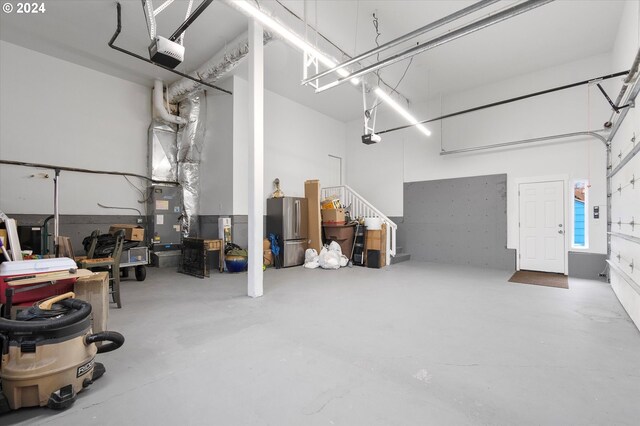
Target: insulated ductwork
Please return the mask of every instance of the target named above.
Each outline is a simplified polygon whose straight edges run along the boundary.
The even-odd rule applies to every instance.
[[[206,110],[206,94],[202,90],[192,94],[180,103],[180,116],[187,121],[185,125],[180,127],[177,138],[178,181],[181,185],[183,190],[183,205],[182,232],[185,237],[198,237],[199,229],[198,219],[199,203],[200,181],[199,169],[204,141]]]
[[[245,32],[229,43],[227,48],[219,52],[196,70],[189,75],[200,79],[209,83],[213,83],[235,68],[246,57],[249,52],[248,34]],[[167,94],[170,103],[175,103],[179,102],[191,93],[199,88],[200,84],[192,80],[186,78],[182,78],[169,86]],[[271,41],[273,37],[270,32],[265,31],[263,39],[265,45]]]
[[[164,103],[163,90],[163,82],[160,80],[155,80],[154,84],[153,95],[153,102],[154,110],[158,117],[167,122],[180,125],[186,124],[186,121],[181,117],[170,114],[167,110]]]
[[[177,158],[176,131],[175,127],[163,121],[157,120],[153,120],[149,128],[148,164],[151,177],[154,181],[163,182],[177,182]]]

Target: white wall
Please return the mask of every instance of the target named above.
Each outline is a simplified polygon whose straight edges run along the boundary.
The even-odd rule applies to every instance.
[[[150,122],[150,88],[136,84],[8,43],[0,40],[0,159],[92,169],[123,171],[146,175],[147,130]],[[97,206],[98,202],[107,205],[141,208],[137,201],[142,196],[127,183],[123,177],[62,172],[60,180],[60,213],[67,214],[135,214],[127,210],[106,210]],[[53,171],[6,165],[0,165],[0,209],[8,213],[22,214],[31,213],[38,214],[53,213]],[[40,172],[49,173],[50,179],[30,177]],[[133,178],[133,182],[140,187],[145,183]]]
[[[539,176],[565,175],[570,179],[591,178],[590,205],[606,206],[605,153],[603,144],[595,139],[581,138],[569,142],[555,143],[446,156],[439,155],[442,145],[448,150],[465,147],[479,146],[541,136],[600,128],[608,116],[608,106],[596,87],[582,87],[428,124],[434,134],[428,138],[412,128],[383,135],[383,140],[379,145],[365,146],[359,141],[362,130],[360,121],[349,123],[347,133],[347,183],[389,216],[402,216],[402,184],[406,182],[506,173],[508,177],[507,199],[508,227],[508,248],[517,248],[517,179]],[[426,104],[411,105],[410,110],[419,118],[435,117],[444,114],[617,71],[611,69],[610,55],[600,55],[448,96],[442,99],[434,99]],[[602,214],[599,220],[590,219],[590,244],[588,252],[606,253],[606,218]],[[406,124],[392,110],[380,110],[376,130]],[[567,220],[570,215],[570,190],[567,186]],[[605,87],[611,91],[619,89],[613,82],[606,82]]]
[[[265,90],[264,103],[265,118],[264,123],[264,202],[274,190],[272,182],[276,178],[280,179],[282,189],[286,196],[304,196],[304,181],[310,179],[319,179],[322,186],[339,185],[340,172],[337,159],[330,158],[329,154],[345,157],[345,146],[346,124],[272,92]],[[248,121],[249,115],[249,89],[248,82],[240,77],[234,76],[233,133],[233,214],[247,215],[248,189],[248,179],[247,160],[250,129]]]
[[[618,227],[617,222],[630,223],[632,219],[640,225],[640,179],[635,186],[628,185],[633,178],[640,178],[640,155],[637,155],[612,178],[612,231],[640,238],[640,226],[622,225]],[[640,2],[627,0],[612,57],[613,66],[617,68],[628,69],[640,47]],[[640,284],[640,245],[617,237],[612,237],[611,244],[612,255],[611,260],[622,268],[636,283]],[[626,155],[634,145],[631,139],[635,132],[636,144],[640,143],[640,109],[636,106],[629,113],[612,142],[613,168],[619,163],[618,154]],[[616,271],[612,270],[610,275],[612,288],[636,325],[640,328],[640,292],[621,277]],[[632,270],[629,266],[632,260],[635,266]],[[615,191],[620,186],[625,187],[620,191]]]

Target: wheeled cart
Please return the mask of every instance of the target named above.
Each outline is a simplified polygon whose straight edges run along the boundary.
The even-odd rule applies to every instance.
[[[149,263],[149,252],[148,247],[136,247],[123,251],[120,261],[120,271],[123,277],[128,277],[129,272],[129,268],[134,268],[136,280],[139,281],[144,281],[146,277],[146,267]]]

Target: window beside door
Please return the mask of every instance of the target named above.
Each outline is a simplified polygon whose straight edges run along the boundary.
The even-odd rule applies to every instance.
[[[585,180],[576,180],[573,185],[573,223],[572,248],[583,249],[588,248],[588,182]]]

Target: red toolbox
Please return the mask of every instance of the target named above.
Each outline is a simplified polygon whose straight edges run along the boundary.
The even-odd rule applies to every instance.
[[[0,266],[0,303],[7,304],[7,289],[14,289],[12,304],[33,302],[71,291],[77,279],[83,275],[78,270],[75,261],[69,258],[54,258],[7,262],[3,262]]]

